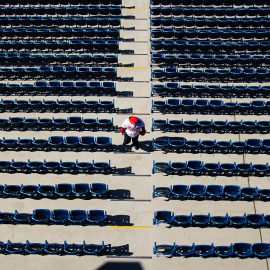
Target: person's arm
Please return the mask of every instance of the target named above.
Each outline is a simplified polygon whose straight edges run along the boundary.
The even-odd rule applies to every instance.
[[[126,120],[125,120],[120,128],[120,133],[123,135],[124,134],[127,127],[126,126]]]
[[[142,123],[140,135],[144,136],[146,132],[145,125],[143,121],[141,119]]]

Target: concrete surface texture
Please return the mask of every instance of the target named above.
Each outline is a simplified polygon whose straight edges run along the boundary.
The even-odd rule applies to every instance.
[[[119,63],[134,63],[134,67],[118,68],[118,76],[134,77],[134,82],[117,82],[117,91],[133,91],[133,97],[85,97],[89,99],[101,99],[106,100],[115,99],[115,106],[122,109],[133,108],[133,114],[143,118],[146,124],[147,134],[140,138],[143,143],[142,149],[124,153],[114,152],[105,153],[101,152],[90,153],[86,152],[1,152],[1,160],[47,160],[84,161],[93,160],[98,161],[111,160],[113,166],[120,167],[132,167],[132,174],[126,175],[74,175],[0,174],[0,184],[36,184],[83,183],[104,182],[108,184],[110,189],[121,189],[130,191],[130,199],[115,199],[69,200],[61,199],[55,200],[1,199],[0,211],[12,211],[29,212],[37,208],[60,209],[103,209],[112,215],[129,215],[132,226],[128,227],[69,226],[19,225],[1,225],[0,236],[0,241],[10,240],[14,242],[28,240],[34,242],[42,242],[46,240],[60,243],[65,240],[69,243],[80,243],[84,240],[89,243],[100,243],[102,240],[114,246],[129,246],[129,253],[124,253],[120,256],[104,256],[100,257],[88,256],[81,257],[71,256],[23,256],[19,255],[7,256],[1,255],[1,269],[86,269],[90,270],[107,269],[127,270],[138,269],[168,269],[172,270],[181,269],[189,270],[198,269],[244,269],[249,270],[254,269],[269,270],[268,260],[248,259],[243,260],[234,258],[221,260],[217,258],[204,259],[200,258],[155,258],[152,250],[154,242],[168,244],[175,242],[179,244],[210,243],[225,245],[235,242],[270,242],[270,236],[269,229],[199,228],[170,228],[152,225],[153,213],[158,210],[170,210],[180,214],[195,213],[229,214],[240,215],[244,213],[270,213],[270,202],[216,201],[166,201],[161,198],[152,199],[152,186],[168,186],[172,184],[234,184],[245,186],[269,187],[269,178],[244,177],[170,176],[159,174],[151,175],[152,161],[185,161],[191,159],[197,159],[205,161],[225,161],[265,163],[270,161],[267,155],[184,154],[169,153],[165,154],[160,151],[150,152],[147,146],[153,139],[163,135],[160,131],[151,132],[151,126],[152,118],[159,119],[226,119],[230,120],[249,119],[269,119],[268,116],[259,116],[237,115],[233,116],[219,115],[163,115],[159,113],[151,113],[151,101],[158,98],[151,98],[150,63],[150,37],[149,33],[150,25],[149,0],[131,1],[123,0],[123,4],[135,8],[122,10],[124,15],[135,15],[135,20],[121,20],[122,26],[127,27],[135,27],[135,30],[123,30],[120,35],[124,38],[134,38],[135,42],[121,42],[121,49],[134,49],[134,55],[119,55]],[[113,143],[117,145],[122,143],[122,136],[116,132],[106,132],[68,131],[64,132],[56,131],[42,131],[38,132],[30,131],[21,132],[17,131],[7,132],[0,131],[0,137],[13,138],[47,138],[52,135],[92,135],[96,136],[101,135],[112,137]],[[263,135],[247,134],[242,135],[234,134],[199,134],[178,133],[177,136],[193,139],[204,139],[243,140],[249,138],[268,138],[268,134]],[[123,114],[95,114],[91,113],[79,114],[71,114],[57,113],[58,117],[66,117],[70,115],[80,115],[84,117],[113,117],[115,124],[120,126],[122,122],[129,115]],[[46,97],[36,96],[31,99],[70,99],[73,97]],[[39,117],[41,113],[19,113],[24,116]],[[43,113],[42,117],[52,117],[57,115],[51,113]],[[1,117],[16,115],[15,113],[2,113]],[[86,98],[77,96],[72,99],[84,99]],[[23,100],[29,97],[14,97]],[[2,97],[7,100],[11,97]]]

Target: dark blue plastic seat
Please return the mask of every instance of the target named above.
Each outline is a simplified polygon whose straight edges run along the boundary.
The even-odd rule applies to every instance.
[[[90,194],[91,192],[92,196],[104,196],[109,195],[109,189],[107,184],[103,183],[92,183],[89,188],[90,190]]]
[[[24,250],[26,254],[34,254],[43,255],[44,253],[44,244],[40,243],[30,243],[27,239],[25,246],[25,250]]]
[[[206,189],[206,197],[212,199],[221,199],[224,193],[223,188],[223,186],[219,185],[208,185]]]
[[[247,226],[256,228],[261,227],[265,225],[265,221],[264,216],[263,214],[248,214],[247,217]]]
[[[80,146],[84,149],[90,149],[94,147],[95,145],[95,137],[91,136],[82,136],[80,139],[80,143],[79,141]]]
[[[68,210],[64,209],[55,209],[51,211],[51,213],[50,222],[54,224],[66,224],[68,220],[69,213]]]
[[[194,253],[195,249],[195,245],[194,242],[191,246],[189,245],[177,245],[175,249],[175,254],[179,256],[188,257],[192,256]]]
[[[192,223],[192,214],[188,215],[174,215],[172,222],[173,225],[178,226],[187,227],[191,225]]]
[[[158,211],[154,212],[153,224],[156,225],[163,224],[161,223],[170,224],[173,222],[174,214],[173,212],[169,211]]]
[[[233,248],[233,244],[232,244],[228,246],[215,246],[214,251],[215,249],[215,255],[221,258],[227,258],[233,256],[234,251]]]
[[[62,255],[63,253],[63,244],[53,243],[49,243],[46,239],[44,246],[44,252],[45,254],[54,255]]]
[[[241,258],[247,258],[252,256],[253,254],[252,245],[249,243],[234,243],[233,246],[234,255]]]
[[[270,200],[270,189],[259,189],[258,192],[258,196],[261,200],[266,201]]]
[[[43,224],[49,224],[50,218],[51,218],[51,214],[50,210],[46,209],[36,209],[35,211],[34,209],[32,216],[32,220],[34,223]]]
[[[38,197],[38,186],[36,185],[21,185],[20,193],[20,197],[26,197],[31,198],[33,199]]]
[[[77,197],[84,199],[88,198],[90,195],[90,189],[89,184],[83,183],[77,183],[73,185],[73,194]]]
[[[83,245],[81,244],[77,244],[73,243],[69,244],[65,241],[64,242],[63,249],[63,253],[69,255],[82,255],[83,251]]]
[[[257,199],[259,195],[259,191],[257,187],[243,187],[241,190],[241,198],[247,200],[253,200]]]
[[[73,188],[71,184],[67,183],[63,183],[55,185],[55,192],[56,196],[60,197],[61,198],[72,198],[73,196]]]
[[[178,174],[186,174],[187,172],[187,166],[186,162],[171,162],[169,169],[173,172],[171,173]]]
[[[252,246],[253,255],[258,258],[260,259],[269,258],[270,256],[270,244],[266,243],[254,243]]]
[[[69,214],[68,221],[73,224],[77,224],[84,225],[87,220],[87,212],[84,210],[73,210],[69,211]]]
[[[214,253],[214,246],[213,244],[209,245],[205,244],[201,244],[203,245],[195,245],[195,247],[194,254],[199,256],[202,257],[209,257],[213,255]]]
[[[190,185],[190,192],[189,190],[190,197],[196,200],[200,200],[205,198],[206,192],[206,186],[204,185],[196,184],[192,184],[194,185]]]
[[[203,162],[198,160],[189,160],[187,163],[187,168],[190,174],[200,174],[203,168]]]
[[[6,212],[0,212],[0,224],[8,224],[13,223],[14,215],[14,213]]]
[[[220,166],[220,170],[222,174],[229,176],[233,175],[236,171],[236,164],[235,162],[233,163],[221,163]]]
[[[230,226],[238,228],[243,227],[247,225],[247,217],[245,213],[243,216],[230,216],[229,218],[229,222]]]
[[[104,254],[106,250],[106,245],[105,247],[103,240],[101,245],[95,244],[87,244],[84,240],[83,242],[83,254],[90,255],[99,255],[99,256]]]
[[[216,227],[223,227],[227,226],[229,222],[229,217],[227,213],[225,216],[211,216],[210,219],[210,224]]]
[[[188,197],[189,193],[189,186],[187,185],[173,185],[170,190],[170,198],[175,199],[186,199]]]
[[[87,213],[87,221],[91,224],[102,224],[106,223],[107,219],[107,215],[106,211],[102,210],[89,210]]]
[[[155,184],[153,187],[152,197],[154,198],[157,197],[163,197],[170,198],[171,191],[171,187],[155,187]]]
[[[237,200],[241,195],[241,190],[240,186],[236,185],[225,185],[224,188],[224,197],[227,199],[233,200]]]
[[[21,188],[20,185],[6,185],[5,183],[3,190],[3,196],[9,198],[18,198],[20,195]]]
[[[203,227],[205,227],[209,225],[210,223],[210,219],[211,217],[209,212],[208,215],[201,214],[197,214],[192,216],[192,224],[196,226]]]
[[[14,243],[9,241],[11,240],[8,240],[6,246],[6,253],[9,254],[24,254],[25,250],[25,244],[23,243],[18,243],[20,242]]]
[[[38,185],[38,188],[37,192],[40,197],[50,198],[54,198],[55,196],[55,186],[51,185]]]
[[[103,150],[104,149],[109,149],[107,150],[111,149],[112,151],[112,141],[110,137],[101,136],[97,136],[99,137],[96,137],[95,142],[95,146],[96,144],[97,149]]]

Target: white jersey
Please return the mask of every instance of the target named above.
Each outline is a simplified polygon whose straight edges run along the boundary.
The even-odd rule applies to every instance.
[[[142,119],[140,118],[139,117],[139,122],[134,125],[135,124],[130,123],[129,119],[127,119],[123,122],[122,127],[126,129],[125,131],[129,137],[133,138],[139,135],[141,130],[145,125]]]

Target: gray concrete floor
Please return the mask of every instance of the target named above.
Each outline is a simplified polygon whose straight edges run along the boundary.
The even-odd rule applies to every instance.
[[[0,240],[23,241],[42,242],[46,240],[60,243],[64,241],[80,243],[84,240],[90,243],[99,243],[103,240],[107,243],[117,246],[128,244],[132,255],[128,257],[95,257],[87,256],[83,257],[69,256],[62,257],[54,256],[1,256],[2,269],[74,269],[99,269],[106,264],[119,263],[115,268],[107,269],[132,269],[132,265],[140,264],[141,269],[199,269],[251,269],[269,270],[267,260],[247,259],[230,259],[174,258],[170,259],[154,257],[152,251],[153,243],[171,243],[175,242],[180,244],[203,243],[228,244],[232,242],[270,242],[270,234],[268,229],[239,229],[227,228],[223,229],[211,228],[167,228],[163,226],[152,226],[153,212],[159,210],[170,210],[176,213],[200,213],[225,214],[262,213],[269,214],[270,208],[270,203],[262,202],[194,201],[165,201],[161,199],[152,199],[152,186],[168,186],[172,184],[237,184],[241,186],[248,186],[269,187],[269,178],[216,177],[174,176],[165,176],[161,174],[151,175],[152,161],[183,161],[191,159],[199,159],[205,161],[227,161],[264,163],[270,161],[267,155],[180,154],[156,152],[150,153],[143,150],[139,150],[121,154],[117,153],[33,152],[1,152],[1,159],[8,160],[13,158],[17,160],[60,160],[111,160],[113,166],[122,167],[131,166],[133,175],[124,176],[102,175],[30,175],[16,174],[12,175],[0,174],[0,184],[36,184],[79,183],[106,182],[111,189],[124,189],[129,190],[133,199],[127,200],[103,200],[95,199],[87,201],[83,200],[33,200],[1,199],[0,211],[13,211],[30,212],[34,209],[39,208],[57,209],[61,208],[72,209],[102,209],[107,210],[108,214],[125,214],[130,216],[130,220],[134,225],[128,228],[64,226],[22,225],[1,225]],[[118,68],[118,76],[134,76],[134,82],[117,82],[117,91],[132,91],[135,96],[124,98],[115,98],[116,107],[123,108],[133,108],[134,113],[144,119],[147,130],[151,132],[151,124],[152,118],[159,119],[210,119],[268,119],[268,116],[246,116],[162,115],[158,113],[150,114],[152,97],[150,98],[151,85],[150,78],[149,7],[149,0],[131,2],[124,0],[124,5],[136,8],[123,10],[123,14],[136,16],[135,20],[122,20],[122,25],[126,27],[135,27],[135,31],[123,30],[121,34],[123,38],[134,38],[135,42],[121,43],[121,49],[134,49],[136,55],[120,55],[118,60],[122,63],[134,63],[134,68]],[[23,132],[0,132],[0,137],[13,138],[19,137],[24,138],[46,138],[52,135],[91,135],[91,132],[35,132],[31,131]],[[269,135],[205,134],[199,134],[178,133],[177,136],[181,136],[191,139],[220,139],[243,140],[247,138],[267,138]],[[76,114],[85,117],[113,117],[115,124],[120,125],[128,115],[110,114],[88,114]],[[98,132],[93,135],[104,135],[111,136],[114,144],[121,144],[122,138],[119,133],[113,133]],[[156,131],[147,133],[141,140],[150,141],[154,138],[162,136],[161,132]],[[43,98],[48,99],[56,98],[63,99],[69,99],[73,97],[31,97],[37,99]],[[37,117],[42,115],[38,113],[25,114],[20,115]],[[49,117],[56,116],[50,112],[41,116]],[[58,117],[65,117],[70,114],[58,113]],[[2,117],[11,116],[11,113],[3,113]],[[104,100],[113,99],[108,97],[99,97]],[[131,263],[122,268],[121,263]],[[80,99],[85,97],[76,96],[72,99]],[[15,97],[22,100],[30,97]],[[94,97],[90,97],[86,99],[100,99]]]

